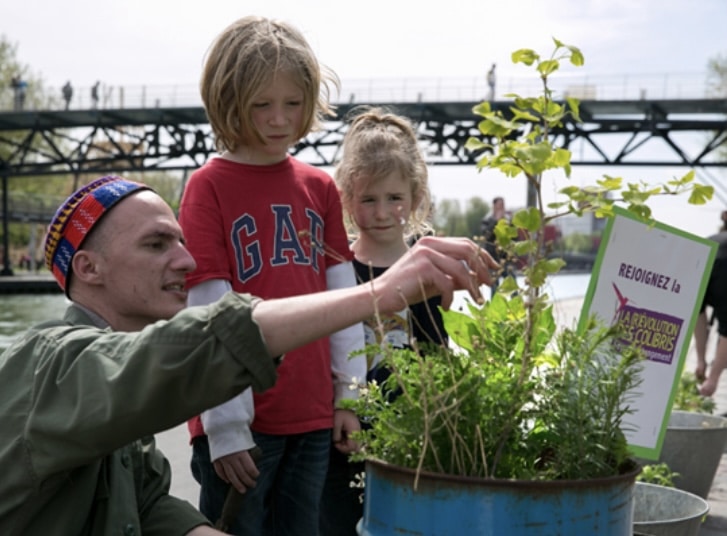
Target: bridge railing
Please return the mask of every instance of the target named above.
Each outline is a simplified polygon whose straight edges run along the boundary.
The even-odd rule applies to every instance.
[[[682,73],[684,74],[624,75],[595,77],[567,75],[552,78],[550,85],[556,97],[571,96],[586,100],[688,99],[710,98],[707,82],[707,73]],[[482,77],[466,78],[418,78],[378,80],[344,80],[340,102],[414,102],[479,101],[487,98],[489,91]],[[540,82],[531,78],[510,77],[497,81],[495,100],[505,100],[507,94],[513,93],[525,96],[538,94],[542,89]]]
[[[602,75],[596,76],[571,75],[564,73],[551,79],[551,87],[557,97],[572,96],[583,100],[696,99],[725,97],[714,92],[708,84],[708,72],[688,72],[686,73]],[[345,103],[408,102],[478,101],[485,99],[489,92],[484,76],[435,78],[434,77],[343,80],[340,93],[331,99],[335,102]],[[194,107],[202,105],[198,87],[194,85],[145,85],[111,86],[102,84],[98,104],[99,108]],[[495,99],[502,100],[509,93],[532,95],[540,92],[539,81],[529,77],[502,77],[497,83]],[[65,107],[60,87],[51,86],[43,89],[44,99],[31,100],[32,88],[25,103],[25,110],[59,110]],[[90,86],[74,88],[70,109],[91,109],[92,105]],[[12,88],[0,89],[0,110],[13,110]]]
[[[32,194],[14,191],[8,198],[8,211],[9,219],[15,221],[22,221],[48,223],[53,217],[58,207],[64,202],[65,198],[60,196],[51,196],[39,194]],[[4,216],[2,203],[0,205],[0,219]]]

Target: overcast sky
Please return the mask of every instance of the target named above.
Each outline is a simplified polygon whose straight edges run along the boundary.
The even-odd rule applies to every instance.
[[[232,21],[249,13],[284,19],[301,29],[320,58],[344,80],[421,77],[441,78],[476,77],[484,82],[485,71],[492,62],[497,63],[499,82],[521,73],[510,63],[510,53],[517,48],[533,48],[543,53],[550,53],[552,36],[582,49],[587,63],[580,71],[587,77],[655,75],[672,80],[683,75],[702,81],[709,58],[727,54],[727,0],[456,0],[430,3],[410,0],[369,0],[362,2],[315,0],[126,0],[122,1],[78,0],[5,0],[0,8],[0,33],[17,46],[17,59],[51,87],[59,87],[69,78],[77,88],[88,87],[98,79],[109,85],[174,85],[194,87],[198,81],[205,52],[216,35]],[[500,181],[484,187],[474,171],[449,168],[432,172],[432,188],[436,198],[451,193],[461,198],[478,195],[488,200],[502,192],[512,207],[523,204],[523,190]],[[711,204],[700,212],[685,211],[679,226],[700,235],[714,230],[723,207],[721,202]],[[685,173],[686,169],[639,169],[629,176],[625,170],[577,169],[582,184],[606,172],[634,179],[666,179]],[[671,208],[658,215],[673,220]],[[726,173],[710,171],[727,183]]]
[[[433,3],[408,0],[368,0],[364,2],[316,0],[126,0],[117,3],[94,0],[28,0],[4,2],[0,13],[0,32],[18,46],[18,57],[51,85],[60,85],[70,77],[80,87],[101,79],[111,84],[197,84],[204,53],[215,36],[230,22],[249,13],[285,19],[302,30],[322,61],[346,78],[421,76],[464,76],[481,73],[490,62],[496,62],[504,75],[510,68],[509,54],[515,49],[526,47],[549,52],[551,36],[583,49],[590,74],[704,72],[708,58],[726,50],[727,2],[720,0],[461,0]]]

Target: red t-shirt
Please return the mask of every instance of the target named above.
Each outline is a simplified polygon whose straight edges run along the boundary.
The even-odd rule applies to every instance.
[[[326,290],[326,268],[351,259],[343,219],[340,198],[333,179],[322,170],[289,157],[280,163],[268,166],[257,166],[237,163],[216,157],[192,174],[185,188],[180,208],[179,219],[189,250],[197,263],[197,269],[186,277],[188,288],[212,279],[228,280],[235,291],[252,294],[265,299],[298,295]],[[252,428],[261,433],[287,435],[331,427],[333,414],[333,390],[329,341],[326,337],[287,354],[278,370],[279,377],[275,386],[262,394],[254,393],[255,415]],[[203,433],[201,421],[197,418],[190,423],[192,438]]]

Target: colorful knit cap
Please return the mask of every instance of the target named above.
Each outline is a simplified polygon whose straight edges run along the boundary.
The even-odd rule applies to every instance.
[[[117,176],[110,175],[95,180],[82,187],[69,197],[56,213],[48,229],[45,244],[45,261],[62,289],[67,292],[66,285],[71,266],[71,260],[87,235],[103,216],[118,202],[132,193],[149,187],[140,183],[129,181]]]

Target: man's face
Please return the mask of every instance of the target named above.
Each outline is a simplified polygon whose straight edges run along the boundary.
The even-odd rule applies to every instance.
[[[196,268],[194,260],[184,245],[181,229],[170,207],[156,194],[150,191],[140,191],[119,202],[102,220],[99,231],[103,242],[94,254],[98,268],[98,286],[93,288],[92,303],[85,303],[108,321],[115,330],[134,331],[158,320],[171,318],[186,305],[185,275]]]

